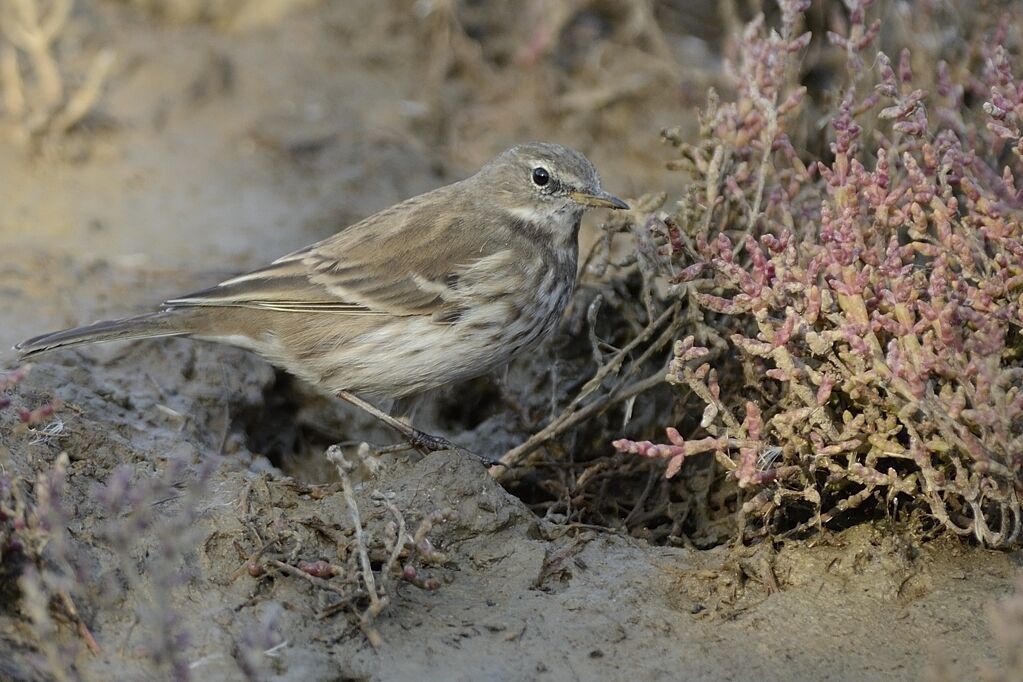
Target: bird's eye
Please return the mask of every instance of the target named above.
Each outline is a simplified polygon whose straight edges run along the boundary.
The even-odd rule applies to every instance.
[[[541,167],[533,168],[532,175],[532,179],[535,184],[540,187],[546,186],[550,180],[550,175],[546,168]]]

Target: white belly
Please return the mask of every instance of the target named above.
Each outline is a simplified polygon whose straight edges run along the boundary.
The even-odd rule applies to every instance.
[[[515,355],[537,345],[555,329],[574,288],[574,277],[558,276],[553,270],[543,278],[531,306],[515,305],[511,300],[501,299],[467,311],[456,323],[444,324],[427,317],[396,318],[377,328],[356,337],[335,350],[322,363],[335,371],[321,373],[320,377],[306,377],[331,394],[344,390],[371,395],[399,398],[478,376],[503,366]]]

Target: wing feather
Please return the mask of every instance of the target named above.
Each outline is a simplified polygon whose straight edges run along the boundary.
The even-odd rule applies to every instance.
[[[414,198],[368,218],[327,239],[287,255],[265,267],[224,281],[211,288],[165,302],[166,307],[217,306],[254,308],[297,313],[332,313],[350,315],[433,315],[438,319],[456,319],[455,309],[464,305],[463,291],[459,291],[460,275],[509,246],[486,236],[487,229],[469,229],[462,215],[472,215],[462,198],[466,196],[457,183]]]

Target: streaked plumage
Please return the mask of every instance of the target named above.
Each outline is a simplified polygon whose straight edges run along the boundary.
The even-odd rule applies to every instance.
[[[15,347],[26,357],[57,348],[99,341],[181,335],[244,347],[329,393],[350,392],[398,399],[485,373],[537,343],[553,330],[575,286],[579,221],[586,206],[624,208],[626,204],[602,191],[595,169],[581,154],[556,144],[532,143],[510,148],[471,177],[408,200],[376,214],[323,241],[283,257],[264,268],[228,280],[212,288],[167,301],[160,312],[39,336]]]

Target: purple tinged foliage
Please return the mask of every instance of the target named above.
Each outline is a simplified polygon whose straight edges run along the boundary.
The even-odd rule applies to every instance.
[[[847,22],[826,35],[845,61],[848,80],[828,117],[829,153],[816,158],[805,133],[808,114],[798,69],[811,37],[797,34],[807,2],[781,1],[782,29],[768,30],[761,15],[747,26],[730,69],[736,93],[732,102],[712,100],[701,120],[701,139],[692,146],[673,139],[685,158],[671,166],[689,170],[694,184],[677,217],[661,221],[668,244],[666,279],[698,309],[706,329],[677,343],[668,381],[699,397],[706,406],[700,426],[684,437],[677,428],[667,428],[667,443],[615,440],[618,451],[668,460],[668,477],[679,474],[687,457],[710,451],[742,488],[764,488],[756,504],[743,508],[765,527],[790,504],[814,507],[806,528],[822,525],[869,500],[923,510],[945,528],[993,546],[1012,546],[1021,540],[1020,494],[1023,490],[1023,196],[1023,80],[1017,77],[1020,40],[1006,20],[974,39],[972,58],[983,66],[970,72],[972,63],[935,62],[934,73],[914,73],[911,53],[905,48],[894,61],[874,47],[880,23],[869,19],[871,1],[847,0]]]

